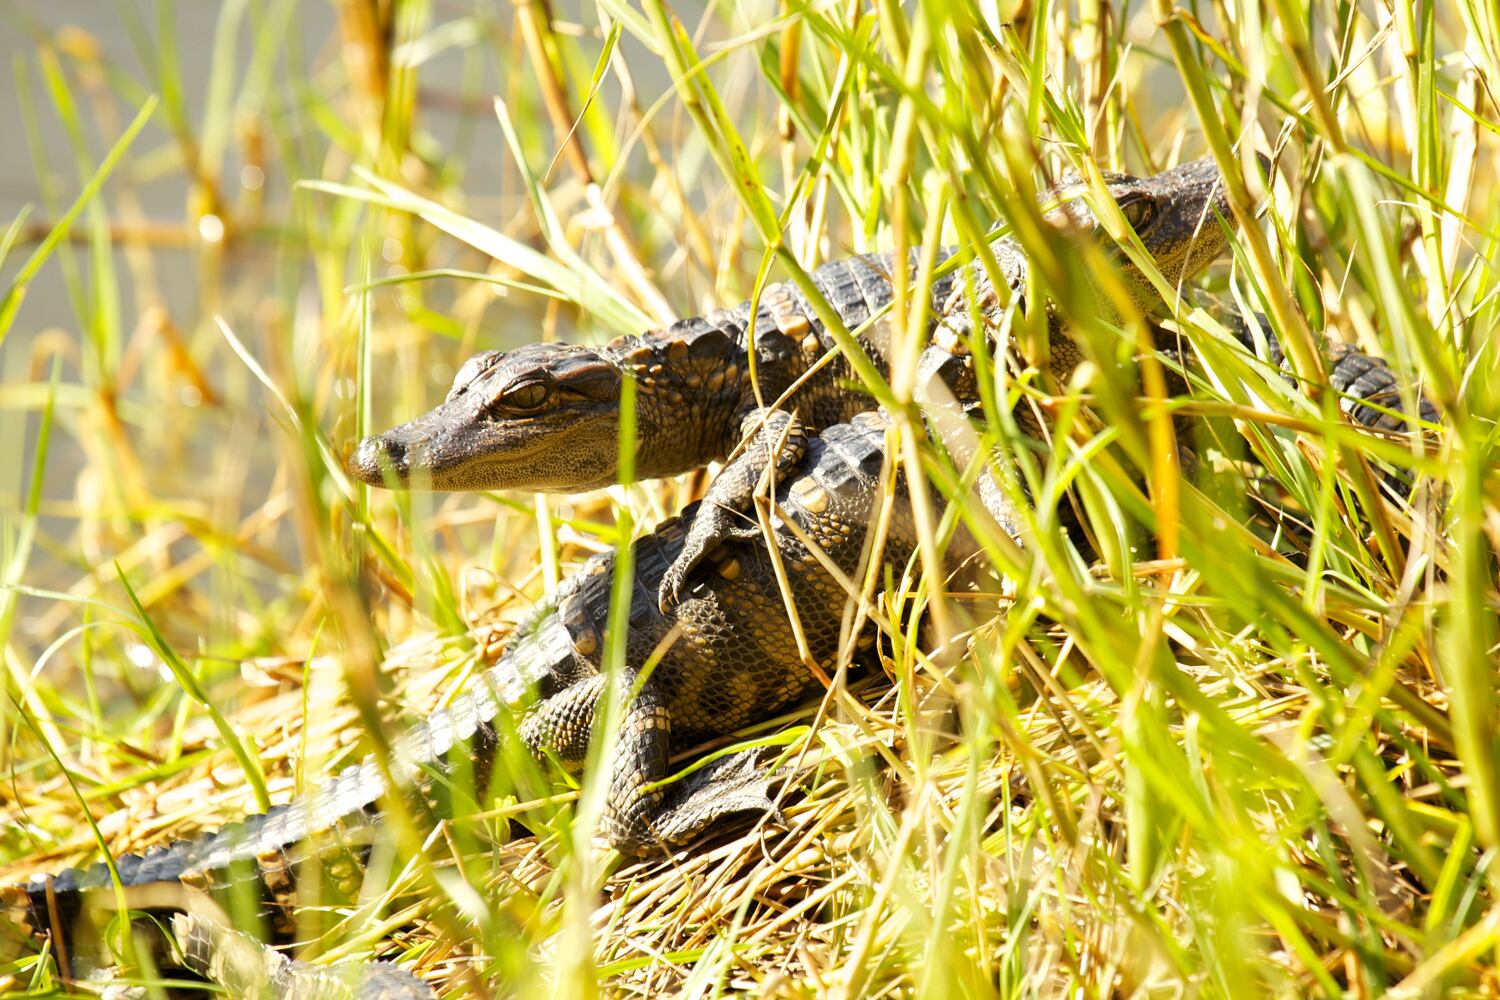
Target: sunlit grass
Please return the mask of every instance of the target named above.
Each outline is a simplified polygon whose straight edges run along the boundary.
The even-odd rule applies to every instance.
[[[4,641],[0,880],[94,857],[84,807],[117,853],[218,824],[254,807],[257,769],[275,802],[309,787],[463,686],[511,623],[583,558],[672,515],[703,481],[623,486],[582,498],[399,496],[352,487],[338,464],[360,434],[430,407],[473,350],[557,338],[594,341],[757,295],[767,281],[794,280],[830,319],[806,272],[850,252],[957,244],[993,270],[987,235],[999,225],[1031,261],[1026,304],[1003,317],[1001,352],[977,343],[992,473],[1021,508],[1022,538],[999,537],[968,494],[976,468],[955,468],[929,442],[914,395],[930,264],[890,311],[893,369],[882,378],[835,321],[841,345],[895,421],[898,458],[933,497],[919,556],[871,580],[887,681],[839,672],[831,698],[737,735],[786,740],[784,826],[649,866],[591,855],[573,793],[517,766],[508,795],[436,832],[404,811],[354,914],[307,926],[328,961],[383,950],[440,984],[516,992],[1006,995],[1435,995],[1496,989],[1493,857],[1500,831],[1495,724],[1497,301],[1500,28],[1492,5],[1354,5],[1311,0],[1239,5],[1227,27],[1210,4],[791,5],[689,10],[606,1],[573,16],[544,6],[256,2],[103,11],[81,28],[7,5],[3,30],[19,41],[10,134],[31,149],[36,195],[0,209],[0,440],[16,443],[0,477],[0,641]],[[1187,345],[1186,396],[1160,389],[1178,358],[1140,354],[1141,324],[1101,318],[1088,279],[1109,288],[1107,257],[1043,229],[1036,193],[1067,170],[1148,172],[1207,153],[1225,169],[1238,230],[1231,253],[1175,302],[1164,322]],[[1352,428],[1319,380],[1322,338],[1378,353],[1440,409],[1444,426],[1399,440]],[[951,592],[936,567],[955,519],[975,531],[1004,582]],[[1244,355],[1225,332],[1232,312],[1265,314],[1296,379]],[[1066,385],[1049,377],[1048,302],[1089,359]],[[18,990],[52,975],[30,955],[0,969]],[[1177,462],[1175,413],[1192,418],[1197,468]],[[1015,414],[1046,412],[1051,436],[1039,447]],[[1388,473],[1417,478],[1409,503],[1381,492]],[[934,631],[960,637],[962,656],[932,656]],[[1304,527],[1278,529],[1270,507],[1293,511]],[[931,631],[898,612],[931,607]]]

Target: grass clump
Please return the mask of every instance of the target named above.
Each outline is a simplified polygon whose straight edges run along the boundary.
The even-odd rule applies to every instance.
[[[931,518],[920,559],[877,582],[884,678],[838,679],[828,699],[739,735],[785,742],[784,827],[664,861],[608,866],[582,840],[572,791],[530,788],[424,836],[409,826],[357,907],[320,924],[314,952],[331,961],[376,949],[457,990],[578,995],[1478,995],[1495,991],[1496,663],[1496,176],[1500,22],[1482,5],[1061,3],[714,6],[700,13],[603,1],[574,15],[536,5],[347,2],[325,7],[266,1],[103,10],[80,25],[18,5],[3,8],[18,83],[6,111],[34,158],[35,192],[0,233],[0,435],[18,455],[0,486],[2,881],[93,856],[97,839],[126,852],[253,810],[257,780],[280,802],[460,688],[517,618],[584,558],[664,519],[702,487],[701,476],[560,499],[372,494],[350,486],[339,464],[358,434],[429,407],[475,349],[632,332],[746,297],[848,252],[962,244],[986,264],[986,235],[999,223],[1027,252],[1032,283],[986,367],[984,437],[1001,480],[1028,499],[1021,542],[985,535],[1003,591],[950,593],[934,566],[946,522]],[[1178,296],[1164,322],[1185,344],[1187,390],[1161,391],[1176,357],[1147,354],[1140,320],[1104,321],[1084,279],[1109,265],[1037,227],[1036,191],[1067,170],[1156,169],[1207,152],[1225,169],[1238,230],[1228,259]],[[1400,372],[1405,412],[1425,393],[1443,424],[1388,438],[1351,427],[1320,379],[1319,339],[1356,344]],[[891,377],[861,368],[867,390],[895,416],[908,469],[940,469],[912,401],[928,267],[894,305]],[[1264,312],[1294,379],[1227,346],[1230,312]],[[1070,384],[1049,384],[1047,301],[1077,334],[1089,361]],[[938,662],[896,610],[926,601],[966,652]],[[956,469],[921,481],[982,532]],[[52,982],[30,955],[0,967],[18,993]],[[1176,461],[1174,417],[1189,419],[1200,467]],[[1045,448],[1021,433],[1018,406],[1052,417]],[[1417,483],[1402,501],[1382,489],[1389,475]]]

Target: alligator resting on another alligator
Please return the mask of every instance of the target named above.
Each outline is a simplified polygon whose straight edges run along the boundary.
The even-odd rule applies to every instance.
[[[818,689],[816,667],[828,668],[849,645],[854,600],[844,585],[873,557],[867,527],[884,491],[886,422],[849,383],[846,361],[814,367],[837,344],[800,291],[780,285],[766,290],[757,313],[745,305],[595,350],[545,345],[482,355],[463,368],[446,403],[425,417],[362,445],[352,466],[369,483],[446,488],[575,489],[612,482],[619,381],[629,371],[642,386],[641,474],[662,475],[697,467],[749,439],[701,504],[633,544],[626,666],[613,688],[601,669],[614,556],[594,558],[518,631],[503,659],[449,709],[436,712],[399,741],[393,772],[423,806],[432,782],[467,773],[484,801],[497,755],[514,742],[536,759],[575,769],[584,760],[604,696],[613,691],[619,728],[601,834],[627,854],[679,848],[725,821],[770,814],[766,780],[751,752],[720,759],[665,787],[670,756],[769,716]],[[346,995],[403,1000],[431,995],[414,977],[381,963],[352,970],[352,981],[326,967],[284,959],[228,927],[220,901],[248,884],[275,944],[290,942],[303,878],[315,872],[346,898],[354,894],[388,788],[376,761],[345,770],[313,795],[203,838],[116,862],[121,887],[102,864],[4,889],[1,897],[12,925],[26,937],[49,938],[62,965],[76,972],[109,956],[86,953],[98,936],[81,932],[118,903],[171,926],[152,946],[160,963],[179,965],[240,992],[294,998]],[[1216,179],[1201,162],[1155,178],[1111,177],[1109,187],[1170,281],[1188,277],[1224,246]],[[968,290],[990,309],[1025,289],[1026,261],[1004,240],[993,247],[1007,290],[998,294],[986,273],[969,283],[956,268],[934,283],[934,335],[921,364],[972,412],[974,399],[966,347]],[[889,255],[829,263],[812,276],[843,324],[865,332],[864,345],[881,359],[880,313],[893,299]],[[1352,420],[1383,430],[1405,429],[1394,377],[1382,362],[1347,349],[1329,348],[1331,380]],[[909,503],[899,487],[882,558],[901,564],[916,546]],[[768,536],[742,513],[768,465],[778,481]],[[1054,374],[1064,377],[1083,355],[1062,326],[1053,325]],[[786,391],[797,412],[759,407],[747,378],[754,349],[767,403]],[[979,497],[1005,531],[1017,526],[994,484],[981,478]],[[1281,365],[1280,346],[1242,323],[1232,327],[1243,344]],[[1076,208],[1062,210],[1074,228],[1096,225]],[[960,533],[949,556],[967,556],[971,540]],[[1418,415],[1433,422],[1438,414],[1423,401]],[[578,435],[608,444],[580,449]],[[664,647],[649,676],[641,669]],[[812,662],[798,649],[798,628]]]

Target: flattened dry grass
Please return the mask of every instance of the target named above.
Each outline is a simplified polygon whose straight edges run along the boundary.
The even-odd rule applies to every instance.
[[[599,794],[529,781],[435,829],[396,821],[362,901],[308,925],[319,961],[381,953],[462,994],[875,996],[1484,995],[1495,992],[1500,785],[1495,766],[1497,297],[1500,28],[1493,5],[1263,4],[1169,3],[766,5],[695,12],[606,0],[577,14],[526,5],[248,2],[115,8],[78,27],[18,4],[0,9],[17,53],[9,122],[35,159],[35,194],[0,232],[0,435],[16,456],[0,466],[0,765],[0,881],[206,829],[309,786],[461,688],[528,608],[585,558],[659,522],[702,489],[702,475],[570,498],[391,495],[351,487],[338,465],[358,435],[429,407],[468,353],[545,338],[598,339],[742,299],[847,252],[963,243],[985,266],[984,235],[999,223],[1031,259],[1030,303],[1054,302],[1090,359],[1072,384],[1048,384],[1042,308],[1004,315],[1011,365],[979,355],[996,477],[1024,506],[1019,547],[975,518],[963,477],[928,446],[912,398],[925,295],[920,276],[887,317],[897,363],[865,386],[896,417],[899,458],[980,535],[1004,593],[948,592],[933,566],[950,522],[931,517],[920,557],[874,584],[888,632],[872,675],[841,674],[828,699],[732,737],[781,745],[777,821],[670,859],[625,865],[588,845]],[[1196,358],[1189,399],[1165,398],[1137,324],[1101,321],[1084,275],[1110,286],[1106,257],[1058,242],[1037,226],[1034,191],[1067,168],[1151,170],[1208,151],[1228,170],[1239,229],[1232,256],[1174,305],[1170,322]],[[1337,419],[1334,393],[1317,393],[1316,335],[1358,344],[1402,372],[1405,410],[1425,391],[1445,426],[1424,438],[1380,439]],[[1296,382],[1225,347],[1225,308],[1262,312],[1291,355]],[[57,982],[48,961],[0,954],[0,989],[42,993]],[[893,611],[916,605],[963,640],[964,656],[933,663],[926,634]],[[1172,414],[1196,417],[1201,470],[1177,465]],[[1018,404],[1053,417],[1049,446],[1028,444],[1011,414]],[[1380,498],[1380,471],[1421,474],[1410,505]],[[1258,496],[1297,512],[1306,530],[1268,527]],[[1077,516],[1097,558],[1059,527]],[[1274,154],[1275,177],[1258,176],[1252,151]]]

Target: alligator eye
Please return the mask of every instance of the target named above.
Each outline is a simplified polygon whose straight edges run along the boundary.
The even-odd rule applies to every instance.
[[[546,381],[534,379],[512,383],[500,390],[493,402],[494,406],[505,411],[515,413],[529,413],[537,411],[544,406],[552,395],[552,386]]]
[[[1156,208],[1155,202],[1150,197],[1138,196],[1121,202],[1119,207],[1134,230],[1139,234],[1147,227],[1155,216]]]

